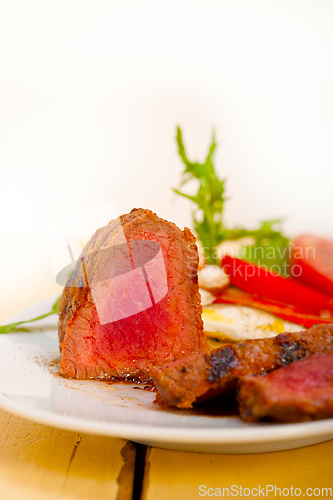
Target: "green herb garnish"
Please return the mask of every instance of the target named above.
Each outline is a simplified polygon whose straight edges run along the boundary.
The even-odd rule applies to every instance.
[[[207,264],[219,264],[217,248],[219,244],[226,240],[235,240],[247,236],[252,237],[255,241],[254,246],[243,246],[241,257],[260,265],[265,265],[269,269],[279,265],[279,274],[288,274],[286,267],[289,261],[289,249],[290,241],[275,227],[282,221],[279,219],[262,222],[261,227],[255,230],[249,230],[241,228],[229,229],[223,224],[223,217],[225,181],[218,178],[215,171],[213,161],[216,145],[214,131],[212,137],[212,141],[205,163],[190,162],[186,153],[182,138],[181,128],[177,127],[177,141],[179,154],[185,166],[181,186],[194,179],[199,180],[199,188],[196,195],[189,195],[177,189],[173,189],[176,193],[187,198],[197,205],[193,211],[194,230],[203,247],[205,258]]]
[[[0,326],[0,334],[3,333],[8,333],[12,331],[20,332],[25,331],[29,331],[28,329],[22,328],[18,328],[16,327],[22,324],[36,321],[44,318],[53,314],[58,314],[59,310],[59,306],[60,296],[54,304],[53,304],[51,312],[42,315],[29,320],[22,321],[2,326]]]
[[[208,264],[217,264],[218,260],[213,251],[224,238],[224,231],[222,223],[222,216],[224,201],[224,181],[219,180],[215,172],[213,162],[214,153],[216,148],[215,137],[213,131],[212,142],[206,159],[203,164],[190,162],[187,157],[182,139],[182,134],[181,129],[177,126],[177,139],[179,154],[185,165],[185,170],[183,174],[182,186],[194,178],[199,181],[199,189],[196,195],[192,196],[175,189],[176,193],[189,199],[197,205],[193,212],[194,229],[203,246],[206,260]]]
[[[280,218],[275,220],[265,221],[261,223],[261,227],[256,230],[237,229],[225,232],[227,239],[237,239],[248,236],[254,238],[256,244],[249,246],[243,246],[240,257],[244,259],[263,266],[285,276],[289,275],[290,240],[284,236],[281,232],[274,228],[282,222]]]

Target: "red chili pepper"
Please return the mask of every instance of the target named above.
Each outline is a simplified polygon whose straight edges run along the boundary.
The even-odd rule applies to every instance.
[[[216,297],[215,303],[224,303],[241,305],[251,307],[269,312],[278,316],[282,319],[304,326],[305,328],[309,328],[314,325],[320,323],[333,323],[333,314],[328,312],[316,315],[303,312],[292,307],[265,299],[258,297],[255,295],[233,287],[229,287]]]
[[[322,293],[309,287],[285,277],[272,273],[264,268],[242,260],[228,256],[225,256],[222,262],[222,266],[227,274],[229,275],[231,284],[245,291],[275,302],[293,307],[303,313],[318,316],[324,311],[330,311],[333,315],[333,299]]]
[[[304,234],[295,239],[293,244],[291,261],[291,265],[295,272],[294,277],[297,281],[314,288],[329,296],[333,296],[333,241],[325,238],[320,238],[312,235]]]

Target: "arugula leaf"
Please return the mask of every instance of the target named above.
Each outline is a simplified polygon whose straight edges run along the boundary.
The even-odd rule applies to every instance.
[[[186,154],[183,142],[181,129],[177,126],[177,136],[178,150],[185,166],[185,170],[183,174],[182,186],[193,178],[199,180],[199,188],[196,196],[191,196],[174,188],[174,192],[189,199],[197,205],[193,212],[194,229],[203,245],[206,260],[208,264],[217,264],[218,262],[213,250],[224,239],[223,234],[222,215],[224,203],[224,180],[219,180],[215,172],[213,162],[214,153],[216,148],[215,135],[213,131],[212,142],[206,159],[203,164],[190,162]]]
[[[252,246],[244,246],[241,257],[260,265],[266,265],[269,270],[274,266],[279,266],[279,273],[287,275],[286,267],[289,261],[289,251],[290,240],[274,227],[281,222],[281,219],[271,220],[262,222],[260,227],[254,231],[241,228],[229,229],[223,224],[223,217],[225,181],[218,178],[215,171],[213,161],[216,145],[214,130],[212,140],[207,157],[203,164],[190,162],[187,156],[183,142],[181,129],[177,126],[177,141],[179,154],[185,166],[181,186],[194,179],[200,182],[197,194],[193,197],[177,189],[174,192],[187,198],[198,206],[192,212],[193,217],[194,229],[203,246],[205,257],[207,264],[219,264],[217,248],[222,241],[229,240],[236,240],[246,236],[253,237],[256,243]]]
[[[14,323],[2,326],[0,326],[0,334],[3,333],[8,333],[14,330],[17,332],[20,331],[29,331],[28,329],[22,328],[17,328],[17,326],[24,323],[33,322],[44,318],[53,314],[57,314],[59,311],[59,302],[61,297],[60,296],[54,304],[53,304],[51,312],[44,314],[29,320],[21,321]]]
[[[290,240],[286,237],[278,230],[274,228],[283,221],[280,219],[275,219],[262,222],[260,227],[256,230],[236,229],[225,232],[227,239],[237,239],[248,236],[254,238],[255,244],[251,246],[243,246],[240,257],[256,264],[266,266],[267,268],[286,276],[290,274],[289,273]]]

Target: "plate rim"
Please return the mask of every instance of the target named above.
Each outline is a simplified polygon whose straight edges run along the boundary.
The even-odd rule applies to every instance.
[[[0,408],[23,418],[45,425],[77,432],[129,439],[136,441],[150,441],[155,440],[166,445],[170,443],[200,445],[240,445],[277,443],[286,440],[300,440],[310,438],[319,438],[323,437],[327,440],[333,438],[333,418],[309,422],[278,424],[254,424],[250,426],[242,427],[203,428],[199,427],[175,427],[158,425],[154,426],[138,424],[94,420],[66,415],[43,409],[30,407],[10,398],[2,391],[0,395]],[[38,310],[54,302],[58,294],[38,302],[15,315],[6,322],[18,321],[26,313],[31,314],[33,310]],[[13,334],[9,333],[0,336],[9,336]],[[51,372],[46,375],[52,377]]]
[[[24,418],[46,425],[84,433],[118,437],[126,435],[127,439],[157,439],[162,442],[168,443],[171,439],[176,442],[190,444],[241,444],[278,442],[284,439],[299,439],[324,436],[331,433],[333,439],[333,419],[327,419],[318,421],[290,424],[276,424],[264,426],[237,428],[213,428],[203,429],[202,427],[178,428],[162,426],[153,426],[137,424],[126,424],[119,422],[98,421],[54,413],[47,410],[33,408],[12,400],[4,394],[0,392],[0,407],[5,410]],[[308,434],[308,425],[313,427],[311,435]]]

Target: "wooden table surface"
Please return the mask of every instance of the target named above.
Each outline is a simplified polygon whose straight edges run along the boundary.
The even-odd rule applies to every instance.
[[[250,455],[222,455],[179,452],[146,447],[122,439],[81,434],[49,427],[28,421],[0,410],[0,500],[44,500],[73,499],[124,500],[132,499],[155,500],[185,500],[211,496],[220,489],[227,488],[235,487],[233,496],[242,496],[240,487],[249,489],[271,485],[280,488],[301,488],[301,496],[311,497],[305,491],[312,487],[311,496],[318,498],[333,498],[329,490],[322,492],[322,488],[333,488],[333,441],[296,450],[282,452]],[[256,498],[265,494],[266,490],[257,495],[256,489],[246,498]],[[278,497],[278,493],[269,491],[267,496]]]

